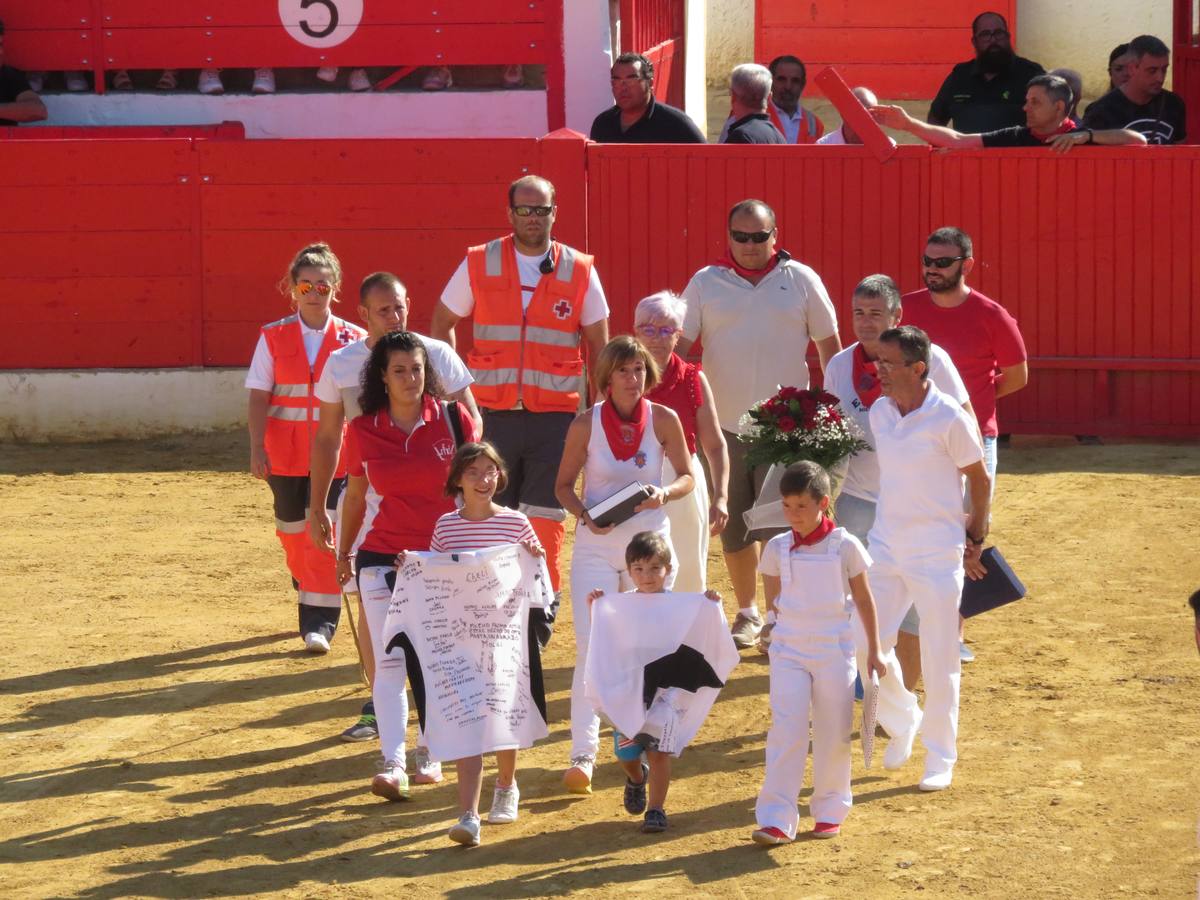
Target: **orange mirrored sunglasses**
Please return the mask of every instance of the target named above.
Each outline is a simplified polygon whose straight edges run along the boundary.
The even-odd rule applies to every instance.
[[[315,289],[319,295],[324,296],[328,295],[332,289],[328,283],[323,282],[313,283],[305,281],[296,284],[295,291],[302,296],[306,295]]]

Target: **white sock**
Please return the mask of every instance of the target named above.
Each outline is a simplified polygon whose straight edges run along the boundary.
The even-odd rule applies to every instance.
[[[775,624],[776,620],[776,611],[771,609],[766,615],[766,623],[771,625]]]
[[[756,603],[752,603],[751,605],[739,609],[740,614],[749,618],[758,620],[760,617]]]

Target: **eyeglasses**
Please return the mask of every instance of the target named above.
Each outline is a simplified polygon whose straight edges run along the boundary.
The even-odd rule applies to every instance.
[[[988,40],[1005,38],[1009,36],[1009,31],[1005,29],[994,29],[976,32],[974,36],[976,40]]]
[[[749,232],[731,230],[729,233],[732,240],[738,243],[743,244],[751,242],[758,244],[765,243],[775,232],[775,228],[769,231]]]
[[[535,216],[542,218],[549,216],[555,207],[549,205],[543,206],[518,205],[509,207],[515,215],[524,217]]]
[[[680,329],[673,326],[663,326],[641,325],[635,328],[638,334],[647,339],[653,339],[656,337],[663,339],[668,339],[678,333]]]
[[[301,281],[296,284],[294,289],[299,295],[304,296],[308,294],[315,289],[319,295],[324,296],[329,295],[333,287],[325,282],[320,282],[314,283],[306,281]]]
[[[890,362],[880,358],[876,358],[875,365],[877,370],[890,370],[896,368],[907,367],[913,364],[911,362],[904,360],[897,362]]]
[[[922,260],[924,267],[929,268],[934,267],[938,269],[946,269],[950,267],[953,262],[967,259],[967,256],[939,257],[930,257],[923,254]]]

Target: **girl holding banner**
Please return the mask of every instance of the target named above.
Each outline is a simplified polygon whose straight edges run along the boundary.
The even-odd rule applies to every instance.
[[[462,507],[442,516],[434,528],[430,549],[435,552],[468,552],[518,543],[533,556],[544,558],[545,552],[527,517],[519,511],[500,506],[494,502],[494,494],[505,489],[508,479],[504,462],[491,444],[483,441],[461,445],[452,462],[445,486],[446,496],[462,499]],[[480,819],[478,811],[482,784],[482,754],[456,760],[461,819],[450,829],[450,839],[473,847],[480,842]],[[495,750],[498,772],[488,824],[505,824],[517,821],[520,794],[516,781],[517,747]],[[531,608],[530,617],[544,618],[544,610]]]
[[[564,774],[564,784],[572,793],[590,793],[592,775],[599,744],[599,719],[583,692],[590,627],[590,610],[584,599],[595,589],[614,594],[630,586],[624,551],[635,533],[654,531],[669,539],[670,525],[664,505],[692,493],[694,482],[687,445],[679,418],[671,409],[648,400],[645,394],[659,382],[659,369],[649,351],[632,336],[618,336],[608,343],[595,360],[595,384],[605,398],[576,418],[569,428],[556,482],[556,497],[578,520],[570,574],[576,644],[576,659],[571,698],[572,744],[570,765]],[[619,524],[599,526],[587,515],[587,509],[636,482],[648,490],[647,498],[636,506],[632,516]],[[664,486],[664,461],[669,462],[677,476]],[[581,471],[584,477],[584,497],[577,496],[574,485]],[[665,587],[670,591],[674,581],[674,569]]]
[[[386,649],[385,623],[394,582],[397,555],[406,550],[428,550],[436,521],[455,506],[442,490],[458,443],[478,439],[475,422],[462,404],[439,401],[442,390],[436,371],[429,367],[427,351],[420,338],[409,332],[391,332],[378,339],[362,372],[361,415],[350,422],[345,447],[349,476],[338,537],[337,578],[343,584],[356,574],[375,654],[375,677],[372,691],[385,766],[372,782],[372,793],[390,800],[407,799],[409,788],[405,765],[405,734],[408,716],[405,655],[401,648]],[[430,760],[422,745],[417,747],[415,782],[430,783],[441,780],[440,763]],[[351,553],[360,529],[367,529],[356,556]]]

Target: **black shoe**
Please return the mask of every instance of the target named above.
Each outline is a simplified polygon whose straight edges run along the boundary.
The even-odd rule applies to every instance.
[[[648,764],[642,763],[642,777],[641,783],[634,783],[627,777],[624,792],[624,808],[631,815],[641,814],[646,810],[647,798],[647,784],[649,769]]]
[[[646,811],[641,829],[642,833],[657,833],[665,831],[668,826],[667,818],[663,809],[652,808]]]

